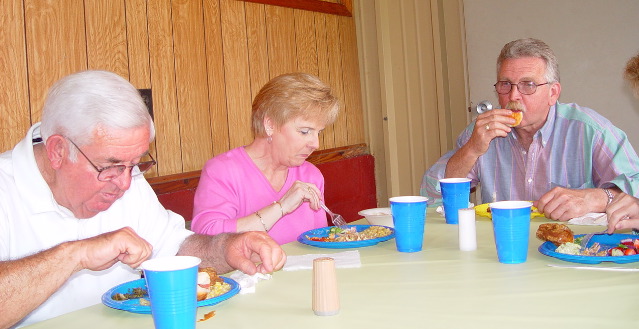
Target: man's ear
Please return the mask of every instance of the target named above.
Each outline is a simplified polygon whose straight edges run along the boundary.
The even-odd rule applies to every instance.
[[[560,95],[561,90],[561,86],[559,82],[555,82],[550,88],[550,90],[549,106],[555,105]]]
[[[52,168],[56,170],[60,168],[62,164],[64,159],[68,157],[68,147],[69,145],[67,141],[63,136],[59,135],[51,135],[47,140],[45,146],[47,157],[50,163]]]

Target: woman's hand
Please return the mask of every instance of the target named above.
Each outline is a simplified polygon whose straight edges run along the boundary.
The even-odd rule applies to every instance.
[[[308,202],[311,209],[318,210],[321,204],[321,192],[318,187],[311,183],[307,183],[299,181],[296,181],[293,185],[279,201],[282,206],[284,214],[288,214],[298,208],[303,202]]]

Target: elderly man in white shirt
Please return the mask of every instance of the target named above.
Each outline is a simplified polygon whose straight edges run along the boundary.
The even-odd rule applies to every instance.
[[[84,71],[67,76],[56,83],[49,92],[43,110],[42,122],[34,125],[14,149],[0,155],[0,310],[0,328],[18,327],[53,317],[100,302],[100,295],[113,286],[140,277],[136,269],[145,259],[170,255],[192,255],[202,258],[202,266],[212,266],[222,273],[238,269],[248,274],[272,272],[281,268],[287,258],[277,243],[261,232],[208,236],[198,235],[185,229],[183,217],[163,208],[142,174],[156,164],[147,152],[154,135],[153,122],[137,90],[127,81],[113,73],[102,71]]]

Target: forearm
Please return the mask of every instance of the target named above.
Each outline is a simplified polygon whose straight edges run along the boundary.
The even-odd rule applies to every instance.
[[[225,245],[232,233],[222,233],[213,236],[194,234],[188,237],[183,243],[178,252],[178,255],[185,255],[199,257],[202,261],[199,267],[212,267],[219,273],[227,273],[234,269],[230,266],[225,258]]]
[[[284,215],[284,211],[280,203],[272,203],[256,212],[242,218],[238,219],[237,226],[237,232],[254,231],[269,231]]]
[[[6,328],[16,323],[45,301],[66,282],[71,275],[77,271],[78,261],[73,256],[73,243],[64,243],[40,253],[17,260],[0,262],[0,305],[3,315],[0,319],[0,328]]]
[[[448,161],[446,168],[445,175],[446,178],[465,178],[470,172],[480,155],[476,155],[469,151],[468,145],[465,145],[456,151],[451,157]]]

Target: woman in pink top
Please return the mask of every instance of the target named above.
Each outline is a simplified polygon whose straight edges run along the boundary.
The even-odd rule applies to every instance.
[[[326,213],[319,207],[323,201],[324,179],[320,171],[312,164],[306,161],[307,157],[319,147],[319,134],[328,125],[334,122],[339,111],[339,103],[329,87],[313,75],[301,73],[280,75],[268,82],[260,91],[253,101],[252,129],[255,137],[251,144],[230,150],[211,159],[204,166],[195,195],[194,206],[194,217],[190,228],[197,233],[213,235],[223,232],[267,231],[273,239],[282,244],[294,241],[298,235],[308,230],[326,226]]]

